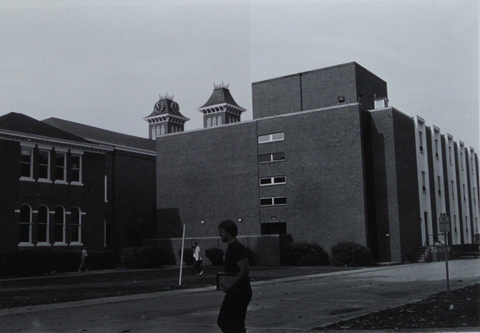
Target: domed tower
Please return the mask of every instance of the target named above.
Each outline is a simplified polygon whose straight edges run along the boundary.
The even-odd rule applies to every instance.
[[[214,89],[208,101],[201,107],[197,109],[204,114],[204,128],[213,127],[240,121],[241,114],[247,110],[238,105],[233,98],[229,90],[229,86],[223,83],[219,85],[214,84]]]
[[[155,103],[152,113],[143,119],[149,123],[149,138],[155,140],[156,137],[170,133],[180,132],[184,132],[184,125],[186,121],[191,120],[180,113],[180,109],[178,103],[173,101],[173,96],[165,95],[166,96],[159,95],[159,101]]]

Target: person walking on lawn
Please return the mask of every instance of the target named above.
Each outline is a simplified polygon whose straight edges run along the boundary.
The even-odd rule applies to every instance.
[[[228,244],[225,256],[224,269],[225,273],[232,273],[236,274],[231,285],[224,290],[225,296],[217,320],[218,325],[224,333],[246,333],[245,324],[246,315],[248,306],[252,298],[252,289],[250,283],[249,273],[250,271],[249,264],[245,248],[237,239],[238,228],[234,221],[230,220],[224,220],[218,226],[219,233],[221,241]]]
[[[194,251],[193,255],[194,257],[194,261],[193,265],[194,265],[193,269],[193,273],[198,275],[202,275],[203,273],[202,266],[202,262],[201,249],[197,242],[194,242]]]
[[[88,254],[85,246],[82,250],[81,255],[81,261],[80,266],[78,270],[80,272],[82,270],[82,266],[85,270],[86,271],[88,271],[86,263],[86,257],[88,257]]]

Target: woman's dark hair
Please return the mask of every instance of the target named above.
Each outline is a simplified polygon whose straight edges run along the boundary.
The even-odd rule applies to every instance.
[[[236,237],[238,233],[238,228],[235,222],[231,220],[227,220],[220,222],[218,226],[218,229],[222,229],[226,231],[225,232],[229,234],[233,237]]]

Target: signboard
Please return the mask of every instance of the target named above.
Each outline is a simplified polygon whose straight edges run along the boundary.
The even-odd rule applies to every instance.
[[[450,230],[449,217],[444,215],[443,215],[439,217],[439,230],[441,233],[450,232]]]

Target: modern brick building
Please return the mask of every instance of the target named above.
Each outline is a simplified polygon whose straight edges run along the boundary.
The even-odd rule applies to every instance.
[[[423,191],[421,167],[429,165],[425,180],[434,183],[436,174],[446,167],[440,163],[435,169],[431,153],[422,155],[419,151],[417,121],[388,105],[387,83],[356,63],[349,63],[336,66],[253,83],[253,120],[230,123],[222,122],[196,130],[157,137],[157,230],[162,239],[150,240],[150,244],[172,247],[177,252],[184,224],[187,241],[200,240],[205,247],[218,246],[217,223],[225,218],[238,221],[242,237],[259,257],[261,263],[278,264],[282,235],[291,235],[293,242],[314,242],[329,250],[331,246],[341,241],[352,241],[370,247],[376,260],[398,262],[411,259],[418,248],[428,239],[432,242],[439,240],[434,218],[422,223],[425,210],[432,216],[452,212],[438,209],[433,202],[434,194],[427,188]],[[460,144],[457,155],[470,158],[468,173],[450,173],[465,183],[465,195],[476,193],[475,201],[466,199],[458,208],[468,212],[469,236],[464,232],[460,242],[472,242],[478,226],[478,156],[471,150],[462,149]],[[227,103],[237,105],[226,87],[221,87],[228,92],[229,100],[216,101],[217,112],[225,111]],[[436,145],[430,140],[423,146],[447,149],[445,138]],[[207,110],[210,105],[204,105],[199,111]],[[443,176],[439,185],[448,181]],[[459,182],[457,192],[463,190]],[[211,115],[204,112],[206,119]],[[213,95],[220,87],[215,87]]]

